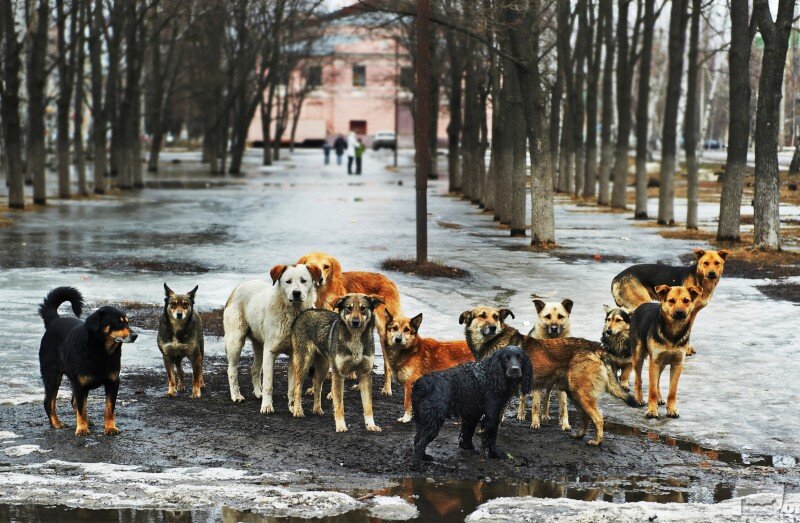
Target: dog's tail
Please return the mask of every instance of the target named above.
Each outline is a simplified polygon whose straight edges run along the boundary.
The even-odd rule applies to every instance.
[[[58,313],[58,307],[63,303],[67,301],[71,303],[73,311],[76,317],[80,317],[84,303],[81,293],[76,288],[65,286],[54,288],[46,297],[39,307],[39,314],[44,322],[45,328],[48,328],[52,322],[60,317]]]
[[[636,408],[640,406],[632,394],[623,390],[619,382],[614,373],[609,366],[604,364],[606,376],[606,391],[613,396],[625,402],[629,406]]]

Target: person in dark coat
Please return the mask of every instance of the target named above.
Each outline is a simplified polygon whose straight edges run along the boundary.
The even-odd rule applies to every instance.
[[[337,159],[337,165],[342,165],[342,159],[344,152],[347,147],[347,143],[343,136],[340,133],[336,138],[334,142],[333,146]]]

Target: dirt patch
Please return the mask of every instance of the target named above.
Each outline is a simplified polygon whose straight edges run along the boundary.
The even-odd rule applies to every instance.
[[[163,305],[159,304],[149,304],[140,302],[124,301],[123,302],[102,304],[116,307],[125,312],[134,326],[146,330],[157,330],[163,310]],[[221,307],[210,310],[199,310],[197,311],[201,318],[203,325],[203,331],[206,336],[215,336],[220,337],[224,336],[223,319],[224,308]],[[101,304],[93,304],[92,308],[99,307]]]
[[[190,274],[207,273],[217,268],[215,268],[186,261],[131,259],[122,259],[116,258],[105,261],[99,261],[94,264],[94,268],[98,270],[125,271],[169,273],[176,274]]]
[[[421,265],[416,262],[416,260],[408,258],[390,258],[381,262],[380,267],[384,270],[395,271],[427,277],[439,277],[457,279],[461,279],[470,277],[469,271],[459,268],[450,266],[433,260]]]
[[[623,255],[582,253],[562,250],[555,250],[550,253],[565,263],[570,263],[590,261],[600,263],[626,263],[631,264],[638,263],[638,258]]]
[[[757,286],[757,289],[767,296],[773,299],[788,301],[800,304],[800,283],[779,282],[770,284]]]
[[[457,230],[463,229],[464,227],[463,225],[455,223],[442,221],[438,221],[435,223],[441,227],[446,229]]]

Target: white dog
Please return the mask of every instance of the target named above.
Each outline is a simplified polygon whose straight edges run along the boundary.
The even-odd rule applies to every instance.
[[[553,339],[570,337],[570,314],[574,303],[568,299],[558,302],[551,302],[547,303],[536,298],[533,302],[537,311],[537,321],[533,329],[529,332],[529,336],[539,339]],[[571,430],[568,419],[567,396],[565,392],[558,390],[559,406],[559,417],[561,429],[566,431]],[[540,422],[541,390],[532,390],[531,428],[540,428]],[[526,396],[520,396],[520,402],[516,419],[525,420]],[[542,419],[549,419],[550,396],[548,392],[545,400]]]
[[[275,360],[279,354],[289,354],[291,350],[290,330],[295,319],[303,310],[314,307],[316,300],[316,284],[322,276],[318,267],[299,264],[295,265],[277,265],[270,270],[272,285],[265,281],[257,280],[246,281],[237,286],[227,300],[223,318],[225,347],[228,363],[228,375],[231,398],[235,403],[243,400],[238,381],[238,364],[245,338],[250,338],[253,347],[254,357],[251,373],[255,396],[262,399],[260,413],[273,413],[273,374]],[[289,406],[291,410],[293,373],[289,372]]]

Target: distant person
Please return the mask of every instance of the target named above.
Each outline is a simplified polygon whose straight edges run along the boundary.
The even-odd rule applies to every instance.
[[[362,159],[366,148],[364,144],[360,138],[359,138],[355,149],[356,175],[362,175]]]
[[[337,158],[337,165],[342,165],[342,157],[344,153],[347,146],[347,143],[344,138],[340,133],[335,140],[333,145]]]
[[[356,148],[358,144],[358,140],[355,132],[351,131],[348,135],[347,142],[347,150],[348,162],[347,167],[348,175],[352,174],[353,164],[355,156]]]
[[[329,166],[330,162],[330,157],[331,147],[332,149],[330,142],[326,139],[323,144],[324,164]]]

